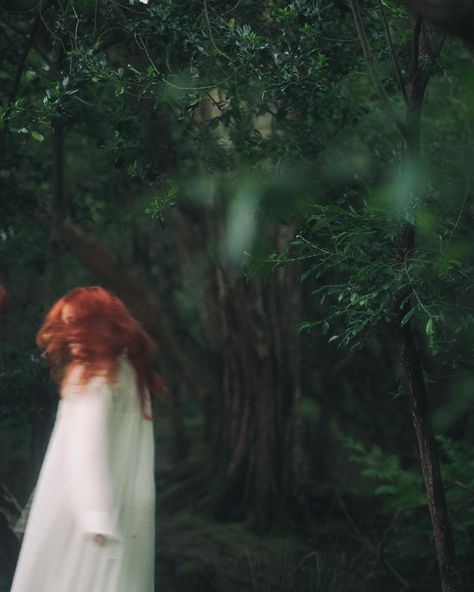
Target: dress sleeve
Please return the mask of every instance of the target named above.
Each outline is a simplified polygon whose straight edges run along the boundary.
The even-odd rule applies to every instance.
[[[86,535],[103,534],[106,538],[118,540],[122,538],[117,526],[118,512],[114,499],[114,485],[111,472],[109,442],[110,438],[111,392],[104,377],[95,377],[83,386],[75,386],[74,395],[65,397],[69,415],[67,445],[64,453],[65,465],[65,483],[67,500],[82,532]]]

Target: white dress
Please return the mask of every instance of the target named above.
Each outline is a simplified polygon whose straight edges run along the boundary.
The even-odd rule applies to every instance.
[[[142,417],[135,382],[135,371],[126,357],[121,357],[116,386],[109,386],[102,376],[93,377],[86,385],[80,386],[77,379],[82,369],[75,368],[63,389],[55,424],[35,491],[12,586],[11,592],[154,592],[154,525],[155,503],[153,423]],[[107,542],[101,547],[93,541],[94,534],[104,534]]]

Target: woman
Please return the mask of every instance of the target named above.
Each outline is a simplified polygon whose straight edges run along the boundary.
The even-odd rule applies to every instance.
[[[149,392],[157,393],[164,387],[153,368],[155,347],[150,338],[130,315],[122,302],[109,292],[99,287],[76,288],[59,300],[49,312],[37,336],[37,344],[44,349],[54,378],[60,383],[61,396],[54,428],[35,491],[11,592],[154,592],[154,460],[153,430]]]

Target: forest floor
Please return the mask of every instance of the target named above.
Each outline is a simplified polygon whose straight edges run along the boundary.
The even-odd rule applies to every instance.
[[[322,532],[311,535],[311,526],[305,530],[297,526],[274,530],[264,535],[258,535],[244,523],[225,523],[215,521],[195,497],[193,487],[186,483],[193,471],[186,471],[186,462],[180,467],[171,461],[171,438],[164,424],[160,430],[159,421],[156,462],[157,490],[156,573],[156,589],[162,592],[366,592],[365,578],[353,577],[358,574],[351,559],[352,551],[356,552],[354,545],[348,554],[335,539],[321,546],[316,543]]]
[[[291,534],[280,535],[258,536],[242,523],[218,523],[205,513],[193,499],[191,491],[177,477],[176,467],[171,460],[169,441],[165,434],[161,434],[157,450],[156,462],[157,484],[156,563],[156,589],[165,592],[239,592],[256,590],[257,580],[262,580],[263,573],[278,555],[283,562],[290,555],[297,553],[302,557],[310,552]]]

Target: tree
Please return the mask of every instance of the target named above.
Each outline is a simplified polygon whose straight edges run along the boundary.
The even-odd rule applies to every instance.
[[[369,209],[363,215],[340,207],[325,206],[309,219],[310,238],[300,237],[295,244],[303,251],[303,258],[313,256],[319,263],[313,268],[318,277],[335,266],[345,267],[350,270],[348,282],[344,285],[323,285],[316,292],[324,297],[338,293],[340,303],[327,318],[347,317],[348,323],[343,335],[333,335],[332,340],[338,340],[343,344],[356,343],[372,330],[377,320],[392,318],[399,338],[401,363],[407,384],[413,425],[415,430],[423,475],[432,522],[434,538],[443,591],[463,590],[456,566],[453,536],[446,503],[436,444],[431,428],[427,388],[415,334],[413,314],[421,304],[408,271],[408,282],[402,277],[411,266],[412,258],[419,257],[413,214],[419,206],[420,185],[416,179],[420,158],[420,132],[422,111],[426,89],[444,40],[442,36],[437,40],[420,15],[413,18],[410,63],[404,70],[409,78],[404,82],[399,56],[395,51],[388,20],[381,4],[380,8],[396,77],[406,108],[406,118],[400,117],[380,79],[371,50],[358,2],[354,0],[351,4],[356,28],[372,81],[390,121],[401,133],[402,147],[399,153],[399,162],[402,178],[399,211],[390,219],[383,219],[384,213]],[[390,245],[394,252],[388,261],[393,270],[386,269],[387,262],[377,262]],[[433,334],[433,318],[429,316],[426,331],[431,340]],[[344,305],[346,294],[350,297],[351,306]],[[324,243],[324,235],[327,231],[328,247]],[[364,284],[368,292],[360,294]],[[360,307],[369,309],[363,313]],[[389,297],[387,289],[394,295]]]

